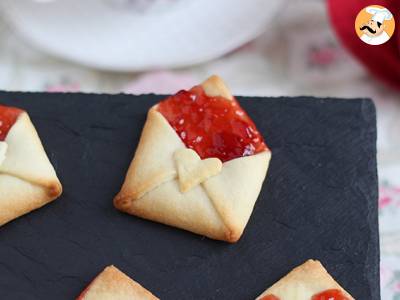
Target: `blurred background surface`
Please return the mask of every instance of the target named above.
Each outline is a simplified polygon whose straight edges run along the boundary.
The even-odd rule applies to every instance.
[[[378,167],[380,182],[379,210],[381,241],[381,275],[382,299],[400,299],[400,92],[379,80],[346,50],[336,36],[329,16],[326,2],[317,0],[299,1],[272,0],[232,1],[193,1],[171,0],[141,0],[63,1],[3,0],[0,4],[0,89],[18,91],[124,93],[173,93],[182,88],[189,88],[211,74],[218,74],[223,77],[236,95],[278,96],[285,95],[306,95],[350,98],[355,97],[365,97],[373,99],[377,107],[378,123]],[[391,44],[397,46],[397,58],[400,62],[400,33]],[[391,81],[400,86],[400,77]],[[75,18],[76,22],[71,22],[71,13]],[[394,77],[398,73],[388,70]],[[330,9],[335,7],[331,0]]]

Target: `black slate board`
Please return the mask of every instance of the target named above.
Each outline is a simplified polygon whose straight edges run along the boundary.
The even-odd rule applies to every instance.
[[[268,175],[255,209],[242,239],[235,245],[215,241],[183,231],[120,213],[112,207],[112,198],[119,190],[138,141],[148,108],[163,96],[20,93],[0,92],[0,102],[25,108],[29,113],[64,186],[64,195],[56,201],[0,228],[0,299],[74,299],[93,277],[107,265],[114,264],[163,299],[252,299],[290,270],[310,258],[319,259],[336,279],[358,300],[379,299],[379,256],[377,210],[376,133],[375,109],[371,101],[366,99],[352,100],[318,99],[308,97],[288,98],[239,99],[265,137],[273,152],[273,156]]]

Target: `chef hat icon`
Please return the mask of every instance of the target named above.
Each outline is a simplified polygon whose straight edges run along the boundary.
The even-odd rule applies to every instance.
[[[367,7],[366,10],[368,13],[373,15],[372,18],[372,20],[383,24],[384,20],[389,20],[393,17],[391,13],[388,9],[384,8],[371,7]]]

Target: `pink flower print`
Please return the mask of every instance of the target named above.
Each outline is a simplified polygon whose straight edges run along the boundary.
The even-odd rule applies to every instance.
[[[400,293],[400,281],[398,282],[397,282],[394,284],[394,288],[393,289],[396,293]]]
[[[197,84],[198,80],[190,75],[189,74],[177,73],[166,71],[155,71],[153,72],[146,73],[130,83],[124,88],[124,92],[129,93],[138,94],[149,93],[168,94],[172,94],[179,90],[183,88],[188,89]]]
[[[334,44],[330,42],[328,42],[322,45],[315,45],[310,48],[308,52],[308,64],[313,67],[317,67],[324,68],[328,67],[336,63],[340,57],[342,53],[340,49]]]
[[[393,280],[394,274],[393,270],[387,265],[382,262],[381,261],[380,268],[380,276],[381,286],[386,286]]]
[[[382,209],[389,205],[392,201],[392,199],[388,196],[384,196],[379,198],[379,204],[378,202],[379,209]]]
[[[45,86],[45,90],[48,92],[76,92],[80,91],[80,84],[77,82],[71,81],[66,78],[61,78],[58,82],[52,83],[47,83]]]
[[[327,65],[331,64],[335,61],[336,57],[336,51],[333,49],[326,48],[324,49],[313,49],[315,50],[310,53],[310,61],[314,64],[323,65]]]
[[[61,85],[56,85],[48,86],[46,89],[47,92],[76,92],[80,90],[80,88],[79,84],[75,83],[77,84]]]
[[[400,188],[398,187],[391,186],[388,184],[384,183],[380,188],[379,193],[379,200],[378,204],[380,210],[384,209],[388,210],[387,209],[389,206],[395,208],[400,207]]]

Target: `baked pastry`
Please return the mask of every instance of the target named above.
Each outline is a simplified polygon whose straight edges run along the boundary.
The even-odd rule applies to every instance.
[[[100,273],[78,297],[76,300],[157,300],[158,298],[139,284],[126,275],[114,266],[108,266]]]
[[[115,208],[136,216],[184,229],[215,239],[236,242],[240,237],[249,219],[266,175],[270,159],[271,153],[254,124],[219,77],[212,76],[200,85],[194,87],[188,91],[183,90],[152,107],[149,111],[140,141],[121,190],[114,200]]]
[[[42,206],[58,197],[62,191],[62,187],[50,162],[45,152],[35,129],[27,113],[21,109],[0,105],[0,226],[18,217]]]
[[[354,300],[354,298],[341,287],[329,274],[319,261],[313,260],[308,260],[303,264],[295,268],[288,274],[273,285],[260,295],[256,300]]]

